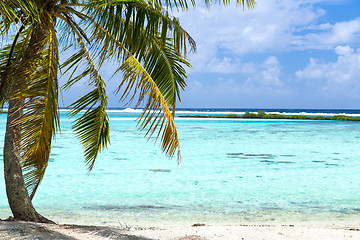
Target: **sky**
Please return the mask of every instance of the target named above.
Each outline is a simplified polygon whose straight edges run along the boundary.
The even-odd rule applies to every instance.
[[[186,89],[181,95],[181,102],[176,107],[181,108],[301,108],[324,109],[332,108],[355,109],[360,109],[360,0],[258,0],[254,10],[243,9],[233,4],[227,7],[216,5],[207,8],[199,3],[196,8],[183,12],[174,12],[173,15],[179,18],[181,24],[195,40],[197,44],[197,52],[188,56],[193,68],[187,70],[188,76]],[[117,96],[110,96],[109,101],[110,107],[124,107],[123,103],[119,102]],[[74,88],[72,92],[62,93],[67,96],[75,96],[74,91],[82,91]],[[109,80],[108,85],[109,89],[117,87]],[[67,105],[69,100],[64,100],[62,104]]]

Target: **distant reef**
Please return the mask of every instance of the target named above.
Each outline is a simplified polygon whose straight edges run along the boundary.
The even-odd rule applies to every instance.
[[[218,115],[190,115],[180,116],[178,117],[191,118],[231,118],[252,119],[288,119],[309,120],[331,120],[350,121],[360,121],[360,117],[354,117],[342,115],[336,115],[331,117],[317,116],[313,117],[304,115],[294,115],[272,114],[270,113],[268,114],[262,111],[258,111],[257,113],[252,113],[246,112],[245,114],[241,115],[236,114]]]

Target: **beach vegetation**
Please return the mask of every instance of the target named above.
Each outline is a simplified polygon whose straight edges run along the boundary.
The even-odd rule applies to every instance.
[[[201,118],[231,118],[252,119],[284,119],[305,120],[329,120],[350,121],[360,121],[360,117],[347,116],[343,115],[335,115],[331,117],[319,116],[294,115],[274,114],[270,113],[268,114],[262,111],[258,111],[258,113],[253,113],[245,112],[245,113],[241,115],[235,114],[227,114],[219,115],[221,114],[213,115],[192,115],[178,116],[180,117]]]
[[[325,120],[327,119],[323,116],[315,116],[317,117],[313,117],[310,119],[315,120]]]
[[[360,121],[360,117],[356,117],[341,115],[336,115],[332,117],[331,120],[335,120],[348,121]]]
[[[48,164],[52,141],[59,128],[58,98],[60,73],[68,79],[62,89],[67,90],[77,83],[86,81],[90,90],[68,107],[73,120],[73,129],[84,149],[85,164],[90,172],[98,155],[110,143],[109,130],[109,118],[106,112],[108,106],[106,83],[99,71],[105,63],[112,63],[114,68],[112,81],[117,81],[118,87],[116,91],[120,100],[128,102],[135,101],[136,107],[142,106],[144,110],[139,119],[139,128],[145,132],[147,137],[154,135],[160,138],[162,150],[169,157],[176,155],[180,162],[180,144],[173,117],[175,112],[176,103],[180,101],[180,93],[186,86],[186,67],[191,67],[186,55],[196,48],[195,40],[181,27],[178,19],[170,16],[169,11],[186,10],[191,5],[195,6],[195,1],[179,0],[152,1],[98,0],[0,0],[0,33],[2,40],[0,51],[0,106],[8,103],[8,112],[3,154],[6,190],[9,204],[15,219],[40,222],[51,222],[36,212],[32,204],[32,200],[43,178]],[[251,8],[255,5],[255,0],[237,0],[237,4]],[[212,5],[212,0],[205,0],[206,5]],[[63,62],[60,55],[67,57]]]

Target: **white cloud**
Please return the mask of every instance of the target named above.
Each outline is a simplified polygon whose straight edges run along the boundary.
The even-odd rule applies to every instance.
[[[205,80],[201,82],[197,80],[189,81],[189,83],[187,91],[192,94],[201,95],[205,95],[211,93],[213,97],[215,96],[234,96],[243,94],[255,96],[260,95],[272,96],[277,95],[286,95],[290,93],[290,91],[281,80],[281,71],[282,67],[278,60],[275,56],[270,56],[262,62],[257,64],[253,62],[245,63],[239,63],[238,68],[238,72],[228,76],[222,75],[218,78],[216,82],[209,82]]]
[[[207,72],[226,73],[230,73],[239,72],[241,67],[241,63],[235,60],[234,62],[231,58],[225,57],[221,60],[215,57],[211,59],[204,67]]]
[[[268,91],[281,90],[284,84],[280,79],[281,71],[281,66],[278,60],[275,56],[270,56],[272,57],[267,58],[263,63],[259,65],[257,70],[255,74],[251,74],[247,79],[242,87],[248,91]]]
[[[256,8],[252,11],[247,10],[243,11],[242,8],[233,6],[229,7],[214,6],[209,10],[205,10],[201,8],[190,11],[184,13],[180,13],[180,22],[184,25],[200,44],[204,42],[209,43],[213,43],[222,48],[228,49],[237,54],[241,54],[249,52],[261,52],[267,49],[282,48],[287,46],[291,40],[294,27],[305,26],[323,14],[323,11],[318,11],[313,8],[311,4],[305,4],[300,1],[294,0],[269,0],[267,1],[258,1]],[[194,25],[194,19],[196,19],[196,23]]]
[[[306,49],[330,49],[339,44],[349,44],[355,42],[359,39],[360,35],[360,18],[356,18],[358,19],[343,22],[339,22],[332,25],[328,23],[326,24],[322,24],[316,27],[313,27],[314,30],[317,30],[317,32],[298,36],[294,37],[293,45],[295,48]]]
[[[327,62],[323,63],[316,59],[311,58],[308,66],[304,69],[296,72],[297,77],[301,79],[318,79],[326,82],[319,90],[323,92],[343,94],[353,94],[358,97],[360,88],[360,49],[355,50],[348,46],[337,46],[334,51],[338,56],[336,62]]]
[[[335,53],[339,55],[348,55],[354,53],[354,51],[351,47],[347,45],[348,46],[337,46],[335,49]]]
[[[278,51],[285,51],[313,49],[333,49],[336,45],[343,44],[350,44],[360,38],[360,18],[358,19],[331,24],[326,22],[323,22],[316,25],[326,13],[323,9],[317,7],[316,3],[325,2],[330,1],[312,0],[268,0],[264,1],[258,1],[254,10],[247,10],[243,11],[241,7],[236,7],[232,5],[228,7],[220,6],[212,6],[209,10],[201,6],[189,11],[174,13],[179,18],[182,25],[194,38],[198,45],[198,50],[197,54],[191,55],[190,59],[193,66],[193,71],[223,73],[228,71],[233,72],[241,72],[241,62],[237,59],[247,53],[262,53]]]

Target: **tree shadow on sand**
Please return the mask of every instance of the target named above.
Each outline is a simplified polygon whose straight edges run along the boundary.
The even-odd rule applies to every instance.
[[[29,222],[11,221],[0,221],[0,240],[6,239],[23,240],[48,240],[52,239],[67,240],[87,239],[91,238],[102,239],[100,238],[109,239],[134,240],[152,240],[152,239],[130,235],[123,233],[127,230],[122,229],[106,227],[71,225],[43,224]]]

